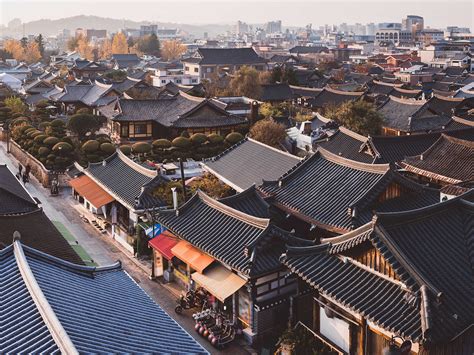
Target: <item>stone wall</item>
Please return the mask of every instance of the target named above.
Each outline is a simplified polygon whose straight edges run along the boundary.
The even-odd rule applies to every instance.
[[[29,164],[31,168],[31,174],[45,187],[49,187],[50,181],[50,175],[51,171],[45,168],[45,166],[38,160],[30,154],[21,148],[17,143],[10,139],[10,153],[15,157],[17,161],[25,167],[25,166]]]

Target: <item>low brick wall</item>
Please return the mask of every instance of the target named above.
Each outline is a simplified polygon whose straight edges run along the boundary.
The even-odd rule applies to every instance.
[[[31,174],[45,187],[49,187],[50,181],[50,175],[51,171],[47,169],[42,163],[30,154],[21,148],[17,143],[10,139],[10,151],[12,155],[16,158],[18,162],[22,164],[24,167],[29,164],[31,168]]]

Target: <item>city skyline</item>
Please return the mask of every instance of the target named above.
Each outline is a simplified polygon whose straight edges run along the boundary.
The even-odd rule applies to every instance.
[[[403,17],[410,14],[419,15],[425,18],[426,25],[433,28],[444,28],[455,24],[460,26],[473,28],[474,14],[474,8],[472,2],[459,0],[455,1],[445,1],[389,2],[383,4],[384,11],[380,11],[380,2],[369,1],[359,2],[349,0],[332,2],[322,1],[311,2],[303,1],[287,3],[275,1],[263,0],[255,3],[245,0],[238,3],[230,0],[193,3],[184,0],[172,2],[166,1],[155,2],[145,1],[136,2],[134,8],[128,8],[124,2],[122,6],[111,6],[112,2],[108,0],[102,0],[98,2],[85,1],[79,2],[73,0],[68,2],[23,0],[17,1],[10,1],[0,0],[0,24],[5,25],[13,19],[18,18],[23,22],[28,22],[43,19],[52,19],[65,18],[78,15],[92,15],[111,18],[137,21],[168,22],[179,24],[233,24],[239,20],[249,23],[256,24],[278,19],[282,20],[284,27],[302,27],[311,23],[314,27],[344,23],[350,24],[361,23],[400,22]],[[444,11],[445,6],[457,6],[457,11],[452,13]],[[177,17],[177,6],[180,10]],[[25,6],[17,6],[20,2]],[[399,6],[404,3],[409,6]],[[147,7],[147,11],[142,10]]]

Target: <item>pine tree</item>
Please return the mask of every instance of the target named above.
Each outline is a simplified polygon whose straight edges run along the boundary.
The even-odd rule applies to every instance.
[[[44,40],[42,34],[39,34],[35,39],[36,43],[38,44],[38,48],[42,57],[44,56]]]

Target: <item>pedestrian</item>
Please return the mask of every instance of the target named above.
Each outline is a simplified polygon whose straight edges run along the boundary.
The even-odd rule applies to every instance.
[[[19,164],[19,168],[18,166],[19,172],[19,174],[21,177],[23,168],[22,164]]]
[[[25,186],[28,181],[28,177],[26,173],[27,172],[25,172],[22,177],[23,178],[23,182]]]

